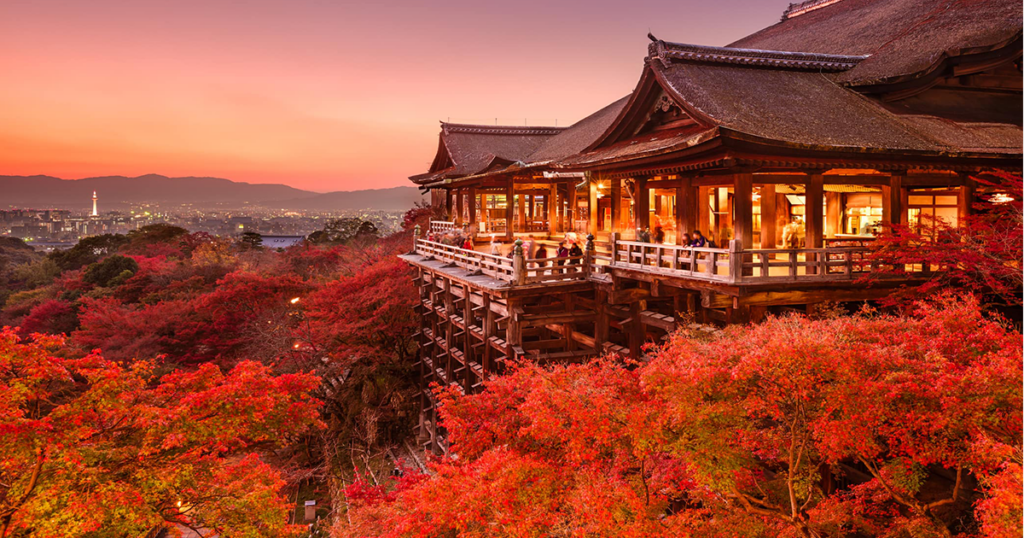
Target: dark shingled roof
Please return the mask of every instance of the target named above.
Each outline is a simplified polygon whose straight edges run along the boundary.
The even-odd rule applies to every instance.
[[[1021,37],[1022,4],[1020,0],[841,0],[834,2],[804,2],[810,10],[801,13],[800,6],[780,22],[728,45],[734,47],[848,55],[871,55],[865,60],[839,77],[837,81],[857,85],[878,84],[895,78],[929,71],[947,57],[971,51],[978,52],[1002,47]]]
[[[629,100],[630,96],[627,95],[570,126],[564,131],[546,141],[524,160],[528,163],[539,163],[567,157],[578,153],[595,141],[613,122]]]
[[[653,133],[611,143],[587,153],[563,159],[558,165],[572,168],[643,158],[676,151],[705,143],[717,136],[737,136],[806,147],[840,151],[949,154],[964,153],[1021,155],[1022,133],[1020,126],[994,123],[958,122],[927,115],[901,115],[837,82],[842,73],[824,73],[812,66],[813,62],[842,63],[842,58],[794,58],[771,51],[753,51],[741,49],[720,49],[711,54],[666,54],[666,51],[692,50],[695,46],[659,42],[651,43],[647,72],[641,80],[641,85],[657,83],[704,129],[687,128]],[[784,62],[767,66],[756,61],[765,58],[784,58]],[[639,87],[633,94],[639,95],[645,92]]]
[[[543,143],[552,137],[565,130],[564,128],[544,127],[492,126],[442,123],[438,152],[428,173],[411,176],[410,180],[421,184],[440,179],[460,177],[480,173],[498,163],[506,164],[523,160]]]

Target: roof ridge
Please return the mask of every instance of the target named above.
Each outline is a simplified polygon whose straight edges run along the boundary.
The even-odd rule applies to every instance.
[[[791,3],[783,13],[781,20],[783,21],[833,4],[838,3],[843,0],[806,0],[806,1],[795,3]]]
[[[728,64],[823,71],[845,71],[854,67],[870,55],[844,55],[786,51],[709,46],[667,42],[658,40],[649,44],[649,58],[660,59],[666,64],[674,60],[692,61],[706,63]]]
[[[511,126],[462,124],[442,122],[442,131],[449,133],[490,134],[539,135],[553,135],[562,132],[566,127],[532,126]]]

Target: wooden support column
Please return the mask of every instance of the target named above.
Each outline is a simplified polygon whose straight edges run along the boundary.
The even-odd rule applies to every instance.
[[[806,230],[805,239],[805,248],[822,248],[824,231],[823,212],[824,201],[823,196],[823,175],[819,170],[808,174],[806,186],[805,207]],[[818,261],[817,256],[809,253],[806,257],[807,262]],[[807,274],[817,274],[817,269],[813,267],[807,267]]]
[[[507,241],[512,241],[513,237],[514,203],[514,188],[513,179],[509,176],[505,191],[506,205],[505,211],[506,229],[505,235]]]
[[[710,194],[709,187],[698,187],[696,190],[698,195],[696,203],[697,211],[697,221],[696,230],[700,230],[703,235],[707,236],[711,233],[710,222],[710,204],[709,206]]]
[[[826,205],[825,226],[825,238],[834,238],[837,234],[842,233],[842,219],[843,215],[842,198],[842,193],[834,192],[828,192],[824,193]]]
[[[457,226],[461,226],[464,217],[465,207],[464,193],[463,189],[456,189],[456,215],[454,221]]]
[[[738,173],[733,176],[734,183],[733,188],[734,194],[733,198],[734,222],[734,239],[739,240],[743,249],[751,249],[753,245],[752,187],[753,173]]]
[[[589,221],[589,228],[588,233],[595,234],[598,232],[598,182],[591,178],[588,183],[589,189],[588,209]]]
[[[776,187],[773,183],[769,185],[762,185],[760,191],[761,197],[760,201],[761,207],[761,243],[760,248],[765,249],[772,249],[776,248],[776,226],[777,218]]]
[[[477,203],[475,186],[466,188],[468,207],[468,223],[472,228],[476,223]]]
[[[551,183],[545,202],[546,202],[548,217],[548,235],[554,237],[558,231],[558,227],[557,223],[558,219],[558,206],[556,202],[558,189],[556,183]]]
[[[883,222],[888,222],[894,224],[900,224],[906,222],[906,208],[904,205],[904,195],[903,180],[905,176],[905,172],[896,172],[891,175],[889,186],[882,186],[883,198]]]
[[[482,351],[482,370],[485,381],[493,369],[493,350],[489,339],[494,336],[495,324],[495,315],[490,306],[491,300],[489,293],[483,293],[483,327],[484,345]]]
[[[521,233],[526,231],[527,215],[526,208],[525,193],[521,191],[518,195],[517,203],[518,209],[518,220],[519,230]]]
[[[958,194],[958,226],[962,226],[964,218],[973,213],[973,206],[975,202],[975,198],[976,182],[966,173],[961,173],[960,175],[964,185],[960,187]]]
[[[598,288],[595,294],[595,306],[597,317],[595,324],[595,348],[598,353],[603,353],[603,344],[608,341],[609,333],[608,295],[604,288]]]
[[[635,196],[636,219],[635,228],[638,230],[644,230],[649,228],[650,222],[650,199],[647,186],[648,177],[637,177],[635,183]]]
[[[445,189],[445,211],[446,219],[453,220],[453,194],[452,189]]]
[[[610,185],[609,194],[611,202],[611,222],[609,225],[609,231],[614,233],[622,230],[622,179],[610,179]]]
[[[682,244],[682,237],[684,233],[691,233],[698,228],[698,210],[697,206],[698,198],[698,189],[692,186],[692,177],[685,176],[680,178],[680,186],[676,188],[675,224],[676,226],[676,244]]]
[[[630,359],[637,360],[641,355],[641,349],[644,343],[645,337],[645,333],[644,326],[641,320],[640,314],[641,310],[639,301],[633,301],[630,305],[629,310],[631,318],[629,326],[629,341]]]
[[[824,202],[823,197],[823,176],[820,171],[808,174],[806,186],[805,208],[806,230],[806,248],[822,248],[824,233],[824,226],[822,210]]]

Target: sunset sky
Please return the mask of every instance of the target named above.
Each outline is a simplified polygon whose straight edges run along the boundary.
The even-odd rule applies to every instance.
[[[3,0],[0,13],[0,175],[45,174],[68,178],[110,175],[214,176],[257,183],[282,183],[319,192],[408,185],[406,176],[425,171],[437,147],[438,120],[477,123],[568,125],[631,91],[640,73],[649,31],[667,40],[721,46],[777,21],[789,0],[540,1],[348,2],[322,0],[224,1]]]

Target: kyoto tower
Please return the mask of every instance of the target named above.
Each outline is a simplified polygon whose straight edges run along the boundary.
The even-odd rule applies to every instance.
[[[97,203],[97,194],[95,190],[93,193],[92,200],[93,206],[91,216],[98,216]]]

